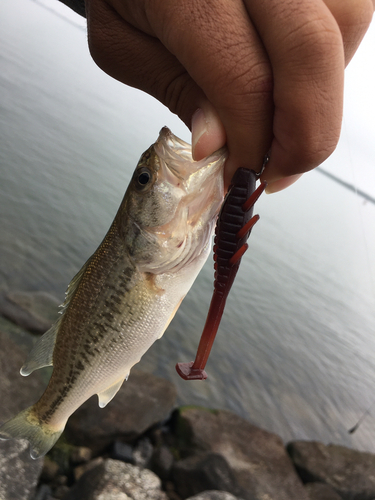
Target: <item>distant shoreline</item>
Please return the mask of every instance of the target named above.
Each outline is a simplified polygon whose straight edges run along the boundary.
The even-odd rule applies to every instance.
[[[369,201],[374,204],[375,204],[375,198],[371,196],[365,192],[359,189],[353,185],[349,183],[344,181],[338,177],[328,172],[320,167],[317,167],[316,170],[322,174],[335,181],[356,194],[361,196],[368,201]]]

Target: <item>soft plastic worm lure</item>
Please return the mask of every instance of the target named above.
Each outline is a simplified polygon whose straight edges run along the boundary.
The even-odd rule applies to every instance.
[[[259,219],[259,215],[252,216],[254,204],[266,187],[266,182],[262,182],[255,191],[256,180],[260,176],[252,170],[241,168],[236,171],[221,210],[215,230],[214,249],[214,267],[215,271],[213,295],[207,317],[198,348],[196,357],[194,362],[176,364],[177,373],[185,380],[203,380],[207,378],[207,374],[204,370],[221,320],[227,298],[240,265],[241,258],[249,246],[246,243],[252,228]]]

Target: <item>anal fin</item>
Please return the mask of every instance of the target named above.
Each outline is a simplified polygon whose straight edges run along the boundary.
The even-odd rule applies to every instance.
[[[128,374],[127,376],[121,379],[114,384],[110,386],[102,392],[98,393],[99,403],[99,407],[104,408],[114,397],[121,387],[125,379],[126,381],[128,377]]]

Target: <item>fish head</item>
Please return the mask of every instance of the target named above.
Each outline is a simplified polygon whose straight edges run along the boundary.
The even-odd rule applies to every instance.
[[[164,127],[161,131],[158,139],[140,158],[119,211],[119,218],[127,249],[141,270],[156,273],[171,271],[187,264],[207,249],[224,196],[223,177],[224,164],[227,157],[227,149],[223,148],[201,161],[193,161],[191,146],[174,135],[168,128]]]

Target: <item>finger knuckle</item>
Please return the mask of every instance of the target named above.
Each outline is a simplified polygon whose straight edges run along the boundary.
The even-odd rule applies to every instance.
[[[234,64],[217,79],[213,88],[215,94],[212,98],[216,103],[222,107],[232,108],[237,114],[241,115],[246,114],[249,110],[252,114],[254,108],[264,109],[265,104],[272,98],[273,88],[273,78],[272,71],[268,63],[262,61],[254,63],[250,65],[247,56],[243,58],[238,58]]]
[[[349,31],[367,30],[371,22],[373,16],[374,8],[373,2],[370,0],[357,0],[353,1],[346,1],[340,2],[338,11],[332,11],[342,31]]]
[[[315,127],[314,130],[308,130],[300,142],[299,152],[300,158],[300,163],[303,167],[304,171],[312,169],[324,162],[334,151],[336,149],[340,134],[339,130],[330,131],[328,134],[325,130],[317,130]]]
[[[307,63],[312,60],[320,61],[323,66],[327,60],[330,61],[332,56],[336,56],[337,52],[342,52],[342,41],[340,32],[336,24],[330,19],[314,19],[308,21],[294,30],[290,35],[291,43],[291,55],[295,54],[299,58],[302,52],[304,56],[302,63]]]
[[[287,67],[299,65],[303,68],[310,65],[313,60],[323,65],[331,58],[342,52],[342,39],[339,27],[333,16],[329,14],[328,9],[321,7],[320,3],[306,2],[304,6],[302,2],[288,2],[283,6],[289,15],[284,14],[283,18],[284,22],[283,27],[275,37],[279,47],[283,48],[278,53],[279,59],[274,63],[278,65],[283,65]],[[288,18],[289,22],[285,23]]]
[[[155,97],[161,102],[167,106],[171,112],[179,116],[186,124],[190,123],[191,116],[195,109],[195,98],[196,88],[188,73],[182,69],[178,72],[169,73],[167,77],[162,80],[159,79],[155,84]]]

